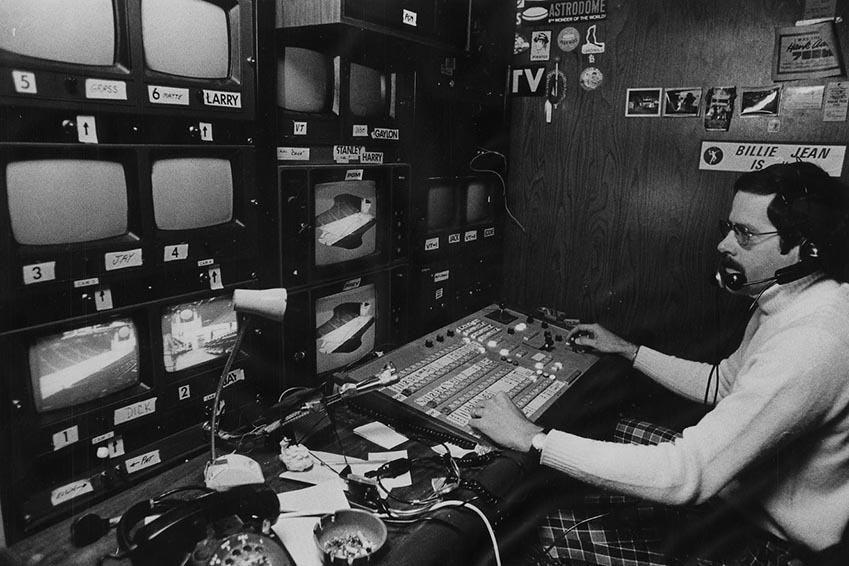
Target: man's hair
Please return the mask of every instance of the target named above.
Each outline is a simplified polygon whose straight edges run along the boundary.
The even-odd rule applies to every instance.
[[[813,162],[799,162],[775,164],[758,171],[747,172],[738,178],[734,186],[735,193],[739,191],[762,195],[775,194],[767,209],[767,216],[779,232],[782,253],[786,253],[795,246],[802,244],[816,248],[816,259],[825,273],[839,281],[849,281],[849,187],[829,175]]]

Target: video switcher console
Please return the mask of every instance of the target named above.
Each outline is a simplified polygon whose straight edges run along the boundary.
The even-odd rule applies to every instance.
[[[596,354],[574,352],[566,339],[568,328],[512,310],[493,305],[405,345],[352,371],[346,378],[357,383],[393,366],[399,380],[359,399],[359,403],[395,419],[422,418],[424,426],[433,426],[469,443],[480,442],[480,435],[468,426],[471,410],[479,400],[488,398],[505,391],[529,419],[535,421],[582,375],[600,359]]]

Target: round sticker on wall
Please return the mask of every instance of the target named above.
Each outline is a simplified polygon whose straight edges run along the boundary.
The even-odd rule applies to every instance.
[[[580,86],[586,90],[594,90],[602,84],[604,78],[602,73],[597,67],[587,67],[581,72],[579,82],[580,82]]]
[[[575,49],[580,42],[580,35],[577,29],[570,27],[566,27],[560,31],[557,37],[557,44],[560,49],[565,52],[569,52]]]

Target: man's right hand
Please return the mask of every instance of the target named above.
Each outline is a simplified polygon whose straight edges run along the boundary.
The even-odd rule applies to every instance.
[[[579,324],[569,331],[566,338],[568,340],[575,336],[575,344],[582,346],[588,346],[599,352],[619,354],[629,360],[633,360],[637,347],[635,344],[627,341],[596,323],[589,324]]]

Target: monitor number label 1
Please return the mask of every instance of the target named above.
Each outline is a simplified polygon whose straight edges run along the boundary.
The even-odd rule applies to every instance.
[[[79,441],[79,435],[78,426],[73,426],[53,434],[52,438],[53,450],[57,451],[63,448]]]
[[[55,261],[47,262],[23,266],[22,271],[24,285],[27,285],[55,280]]]

